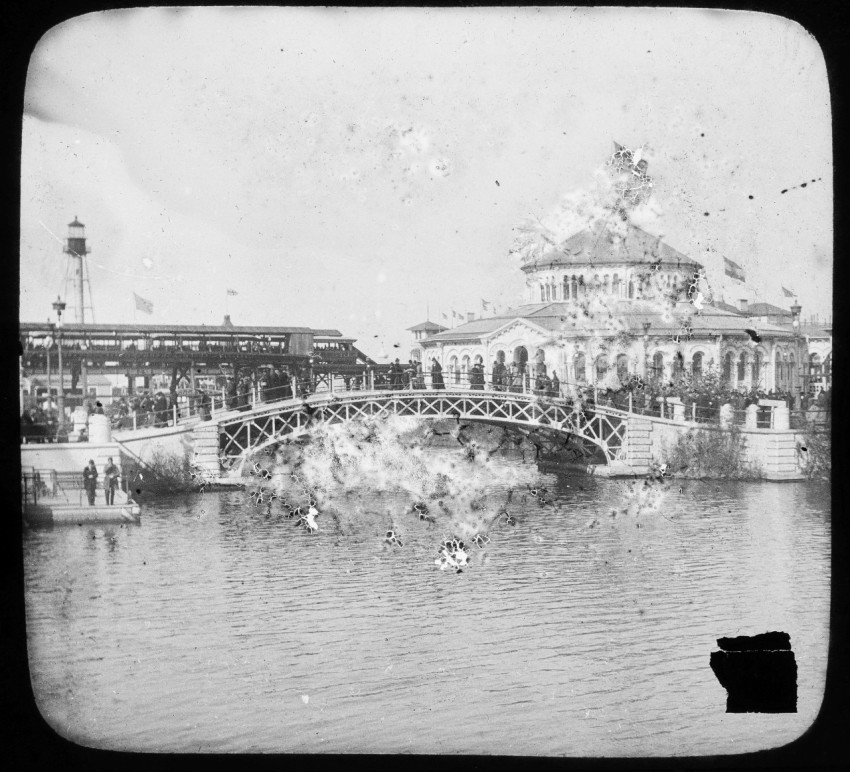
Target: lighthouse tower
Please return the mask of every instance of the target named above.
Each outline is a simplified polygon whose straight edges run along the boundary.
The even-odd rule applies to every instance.
[[[94,323],[94,315],[90,282],[85,263],[85,257],[90,251],[86,244],[85,226],[75,216],[74,221],[68,225],[68,237],[63,251],[69,256],[69,268],[73,265],[74,278],[75,322],[82,324],[86,322],[86,308],[90,313],[90,321]],[[88,288],[88,306],[85,302],[85,288]]]

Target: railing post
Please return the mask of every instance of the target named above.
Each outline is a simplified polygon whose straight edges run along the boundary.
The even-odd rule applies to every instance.
[[[173,416],[174,426],[176,427],[178,422],[177,411],[177,406],[175,403],[173,406]]]
[[[630,391],[628,395],[628,412],[631,413],[633,412],[633,395],[631,391]]]
[[[374,370],[370,370],[369,374],[370,390],[374,391],[375,387],[375,375]]]
[[[522,376],[522,392],[523,394],[527,394],[527,373],[523,373]]]
[[[696,403],[695,401],[691,403],[692,405],[692,422],[696,423]]]
[[[329,373],[329,390],[332,395],[334,392],[334,376],[332,372],[330,375]]]
[[[137,412],[133,410],[133,430],[135,431],[137,428]]]
[[[211,419],[214,419],[215,415],[215,406],[216,396],[214,392],[211,395]]]

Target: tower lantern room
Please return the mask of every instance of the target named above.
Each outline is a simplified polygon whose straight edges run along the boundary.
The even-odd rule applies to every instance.
[[[93,322],[93,309],[91,303],[91,289],[87,270],[85,264],[85,257],[90,251],[86,243],[85,227],[76,217],[68,226],[68,235],[64,249],[69,258],[69,262],[73,265],[76,323],[85,323],[85,309],[89,308]],[[88,285],[89,297],[89,303],[87,306],[84,299],[84,285]]]
[[[68,229],[68,235],[65,252],[73,256],[83,256],[89,252],[86,243],[85,226],[75,217],[74,221],[69,224]]]

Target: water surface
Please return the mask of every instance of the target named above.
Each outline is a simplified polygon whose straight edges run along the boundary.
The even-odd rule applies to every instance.
[[[626,482],[579,475],[543,473],[529,465],[518,470],[530,480],[542,480],[559,506],[543,506],[530,496],[512,503],[518,526],[498,526],[463,574],[439,571],[433,561],[439,539],[451,533],[405,515],[406,497],[364,491],[335,502],[350,515],[337,525],[325,517],[317,534],[298,529],[277,508],[254,507],[243,491],[195,493],[147,503],[140,526],[69,526],[25,531],[26,608],[33,687],[40,709],[57,732],[87,746],[138,751],[402,752],[596,756],[736,753],[781,745],[800,735],[818,714],[824,686],[828,639],[830,534],[828,488],[806,484],[685,482],[667,484],[659,512],[611,517],[625,501]],[[798,714],[725,714],[726,694],[708,665],[718,637],[753,634],[770,630],[788,631],[798,664]],[[405,547],[385,546],[386,510],[396,512]],[[517,456],[497,459],[507,473],[523,464]],[[505,490],[493,489],[492,500],[504,499]]]

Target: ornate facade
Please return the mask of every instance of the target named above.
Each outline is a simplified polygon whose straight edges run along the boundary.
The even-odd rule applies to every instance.
[[[793,390],[797,365],[807,359],[806,340],[795,334],[793,326],[755,320],[725,304],[711,304],[699,290],[704,284],[701,265],[633,224],[625,221],[611,225],[596,223],[574,235],[557,247],[524,262],[526,303],[493,317],[475,320],[420,340],[425,369],[435,359],[441,363],[446,385],[468,383],[468,371],[478,361],[489,373],[497,360],[522,372],[538,372],[542,364],[549,376],[554,372],[567,389],[595,384],[615,388],[631,375],[662,381],[673,380],[686,369],[698,378],[712,367],[735,389]]]

